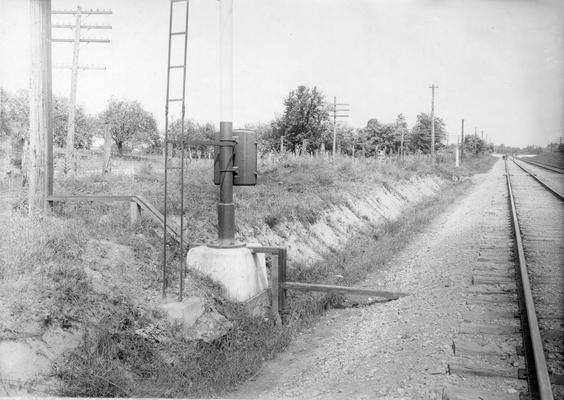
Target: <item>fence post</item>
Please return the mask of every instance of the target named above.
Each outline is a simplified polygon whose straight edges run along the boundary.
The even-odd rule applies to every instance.
[[[130,201],[130,225],[134,225],[140,217],[141,213],[141,208],[138,203],[134,201]]]
[[[279,292],[280,291],[279,278],[280,265],[279,264],[279,257],[278,253],[273,253],[271,260],[271,285],[272,313],[275,320],[276,325],[281,325],[282,323],[280,315]]]
[[[280,285],[286,281],[287,263],[287,252],[286,248],[281,248],[279,251],[279,261],[278,265],[279,271],[278,275],[279,285],[279,300],[278,300],[280,312],[282,314],[286,312],[286,299],[287,289],[280,289]]]

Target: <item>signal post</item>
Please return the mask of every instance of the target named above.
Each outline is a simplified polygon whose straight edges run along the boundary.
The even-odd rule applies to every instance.
[[[256,185],[256,135],[251,131],[240,130],[234,132],[232,119],[233,79],[233,0],[219,0],[220,14],[220,130],[218,140],[213,143],[215,148],[214,182],[220,185],[218,209],[218,238],[211,244],[190,249],[187,256],[187,268],[203,273],[221,284],[224,296],[230,301],[244,302],[264,291],[268,285],[264,254],[255,254],[243,243],[235,240],[235,207],[233,199],[233,185]]]

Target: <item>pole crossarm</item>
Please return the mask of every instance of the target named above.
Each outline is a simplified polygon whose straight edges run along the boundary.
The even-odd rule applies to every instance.
[[[80,14],[87,15],[111,15],[114,13],[110,10],[107,10],[91,9],[89,10],[82,10],[81,9]],[[54,10],[50,12],[53,15],[74,15],[78,12],[75,10]]]
[[[82,29],[112,29],[112,25],[80,25],[81,30]],[[67,28],[74,29],[76,25],[70,24],[54,24],[53,23],[52,28]]]
[[[85,43],[110,43],[110,39],[100,39],[92,38],[86,39],[88,38],[81,38],[78,42]],[[52,42],[56,42],[63,43],[61,42],[70,43],[74,43],[76,39],[68,38],[55,38],[51,39]]]
[[[78,66],[76,67],[80,70],[104,70],[108,69],[104,66],[90,65],[84,65],[82,66]],[[57,69],[73,69],[72,65],[55,65],[54,68]]]

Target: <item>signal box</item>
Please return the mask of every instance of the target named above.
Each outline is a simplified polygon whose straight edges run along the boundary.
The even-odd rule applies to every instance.
[[[235,170],[233,181],[233,186],[251,186],[256,185],[258,172],[257,171],[257,135],[255,131],[249,130],[232,130],[233,139],[236,141],[233,151],[233,166]],[[214,183],[218,186],[220,183],[219,158],[219,146],[214,146]],[[216,133],[215,140],[219,140],[219,133]]]

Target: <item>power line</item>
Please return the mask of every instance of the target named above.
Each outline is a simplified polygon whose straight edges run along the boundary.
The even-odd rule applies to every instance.
[[[78,70],[105,70],[106,66],[99,66],[89,65],[79,66],[79,57],[80,43],[110,43],[110,40],[106,38],[88,38],[82,37],[82,29],[112,29],[111,25],[82,25],[82,16],[97,15],[112,15],[112,10],[102,10],[96,9],[84,10],[78,5],[76,10],[56,10],[51,12],[52,15],[73,15],[75,19],[75,24],[53,24],[51,28],[58,29],[72,29],[74,36],[73,38],[52,38],[52,43],[73,43],[73,56],[72,65],[68,66],[58,66],[58,68],[71,69],[71,81],[69,105],[68,128],[67,133],[65,174],[69,168],[75,170],[74,153],[75,113],[77,85]]]

